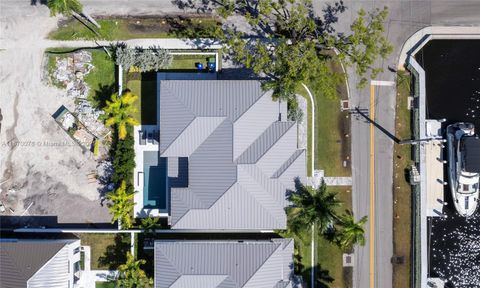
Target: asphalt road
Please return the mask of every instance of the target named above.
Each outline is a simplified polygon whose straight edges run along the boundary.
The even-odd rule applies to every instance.
[[[480,25],[480,1],[458,1],[344,1],[345,5],[349,8],[337,29],[348,31],[348,26],[355,17],[356,11],[361,8],[367,9],[389,7],[390,14],[386,27],[386,31],[389,41],[394,45],[394,51],[387,60],[377,63],[386,70],[374,80],[395,81],[395,74],[387,71],[388,66],[397,67],[400,51],[405,41],[414,33],[422,28],[433,25],[455,26],[462,25],[475,26]],[[374,261],[374,286],[370,282],[370,237],[367,232],[367,244],[355,250],[354,287],[373,287],[385,288],[392,287],[392,265],[390,260],[393,255],[392,207],[393,203],[392,192],[393,142],[376,129],[375,134],[375,179],[374,186],[375,190]],[[352,142],[353,208],[355,215],[359,218],[367,214],[370,218],[370,152],[369,125],[362,119],[358,120],[352,117]],[[375,120],[389,131],[394,131],[395,101],[396,92],[395,87],[375,87]],[[354,72],[350,68],[348,72],[352,105],[366,108],[370,107],[370,88],[360,90],[355,87],[356,78]],[[411,283],[404,283],[406,288]]]
[[[337,25],[338,31],[348,31],[349,25],[356,16],[356,12],[361,8],[369,10],[375,7],[389,7],[390,14],[386,29],[388,37],[395,49],[388,59],[378,64],[386,70],[389,65],[397,66],[400,51],[405,40],[421,28],[432,25],[480,25],[480,0],[459,0],[373,1],[343,0],[348,8]],[[392,267],[390,260],[393,254],[392,235],[392,141],[376,130],[375,137],[375,258],[375,287],[387,288],[392,286]],[[353,211],[358,218],[366,215],[370,216],[370,163],[369,156],[370,150],[369,125],[360,119],[352,119]],[[86,12],[95,15],[160,15],[191,12],[179,9],[169,1],[147,0],[82,0]],[[395,87],[376,87],[375,104],[376,120],[388,130],[393,131],[394,125]],[[367,232],[367,241],[366,246],[355,250],[354,286],[359,288],[370,287],[370,238]],[[369,107],[370,91],[366,89],[359,90],[355,87],[356,79],[355,72],[348,68],[351,100],[352,106]],[[24,16],[30,9],[23,9],[31,3],[27,0],[1,0],[0,5],[0,13],[3,18],[8,13],[10,17],[15,15]],[[394,81],[395,73],[383,72],[376,80]],[[315,10],[320,12],[326,3],[334,1],[314,1]]]

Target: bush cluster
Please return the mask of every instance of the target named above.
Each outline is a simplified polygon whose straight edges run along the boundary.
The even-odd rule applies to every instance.
[[[127,72],[132,67],[139,68],[140,72],[155,71],[168,68],[172,64],[173,56],[167,50],[153,46],[149,47],[148,49],[144,49],[140,47],[130,48],[126,47],[126,45],[117,45],[115,48],[115,63],[122,66]]]
[[[135,167],[135,163],[134,140],[132,133],[132,127],[128,127],[128,132],[126,138],[122,140],[115,137],[112,139],[117,139],[113,142],[111,155],[113,155],[113,159],[112,163],[114,170],[111,180],[117,188],[119,186],[122,180],[126,181],[127,187],[127,192],[133,192],[133,172]]]

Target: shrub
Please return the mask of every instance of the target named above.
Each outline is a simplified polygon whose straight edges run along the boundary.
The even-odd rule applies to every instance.
[[[169,52],[169,51],[158,47],[152,46],[147,49],[144,49],[139,47],[133,48],[127,48],[125,44],[120,44],[115,47],[115,61],[117,65],[121,65],[125,70],[129,71],[131,67],[135,67],[139,68],[140,72],[155,71],[168,68],[172,64],[173,56]]]

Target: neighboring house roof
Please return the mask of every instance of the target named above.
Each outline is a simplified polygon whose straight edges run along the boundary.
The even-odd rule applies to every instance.
[[[59,241],[37,240],[0,239],[0,287],[5,288],[27,287],[27,281],[40,277],[37,273],[40,270],[47,268],[46,264],[60,252],[65,246],[74,241]],[[57,273],[51,274],[49,278],[54,281],[51,276],[54,275],[53,278],[57,276],[63,277],[65,275],[59,275],[58,270]],[[68,263],[62,263],[66,265],[60,269],[64,270],[68,270]],[[50,287],[58,287],[56,286],[49,286]],[[44,280],[42,283],[45,284]]]
[[[272,101],[271,92],[263,92],[259,81],[181,81],[169,80],[160,82],[159,86],[160,104],[160,156],[174,160],[183,157],[188,157],[188,165],[184,165],[185,173],[169,173],[169,175],[188,175],[188,185],[170,185],[170,212],[172,229],[284,229],[286,225],[286,217],[284,209],[287,204],[286,195],[288,189],[294,189],[294,178],[299,176],[302,180],[306,174],[305,151],[297,148],[297,126],[295,122],[286,121],[287,113],[286,103]],[[178,179],[171,179],[168,183],[178,183]]]
[[[273,239],[269,241],[156,241],[154,246],[155,256],[155,288],[178,287],[195,287],[200,288],[227,287],[231,288],[242,287],[290,287],[293,274],[293,239]]]

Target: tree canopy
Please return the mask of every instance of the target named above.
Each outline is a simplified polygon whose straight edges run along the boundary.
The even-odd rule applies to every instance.
[[[329,192],[327,191],[327,187],[324,182],[316,189],[304,185],[298,181],[296,183],[296,190],[291,193],[288,198],[293,204],[293,206],[289,208],[288,227],[294,232],[311,229],[312,225],[315,224],[320,232],[322,233],[326,232],[329,226],[333,226],[339,218],[336,211],[342,202],[337,199],[335,193]]]
[[[138,96],[128,91],[124,93],[119,98],[116,93],[113,94],[110,101],[106,101],[106,106],[104,107],[104,111],[106,115],[105,125],[108,126],[116,125],[118,132],[118,139],[124,139],[127,135],[128,131],[127,127],[130,126],[139,125],[139,121],[130,116],[137,112],[137,108],[133,104],[138,100]]]
[[[118,266],[119,276],[116,282],[117,286],[123,288],[134,288],[139,287],[137,288],[151,287],[153,284],[153,280],[148,277],[145,272],[141,269],[141,265],[145,265],[146,261],[142,259],[136,260],[133,255],[129,252],[127,252],[127,259],[126,263]]]
[[[364,227],[368,219],[367,216],[362,217],[357,223],[355,220],[352,212],[348,211],[347,210],[346,214],[342,215],[339,223],[342,228],[340,230],[337,234],[337,242],[340,248],[345,251],[352,249],[354,245],[358,245],[365,246],[365,231]]]
[[[125,181],[122,181],[119,187],[113,192],[106,193],[107,199],[111,201],[109,205],[109,209],[112,216],[112,224],[116,221],[120,221],[123,229],[129,229],[132,225],[132,218],[130,213],[132,212],[135,203],[133,202],[134,194],[127,189],[127,185]]]
[[[82,11],[83,7],[81,3],[77,0],[48,0],[47,5],[50,10],[51,15],[54,16],[58,14],[62,14],[66,16],[71,16],[72,12],[76,13],[80,13]]]
[[[342,1],[326,5],[321,14],[315,13],[311,0],[226,0],[202,1],[200,7],[191,1],[176,0],[183,7],[194,7],[202,11],[215,11],[224,18],[235,15],[235,25],[224,25],[222,39],[227,45],[228,54],[234,62],[240,63],[253,70],[256,75],[263,77],[264,89],[273,89],[275,98],[286,99],[294,95],[295,89],[300,82],[319,81],[323,92],[329,97],[336,97],[336,86],[342,78],[328,68],[334,51],[339,52],[338,57],[346,66],[353,66],[359,78],[358,87],[363,87],[367,82],[368,77],[374,77],[382,70],[373,66],[377,59],[386,58],[393,49],[384,35],[384,24],[388,15],[388,8],[376,9],[369,12],[362,10],[358,12],[357,17],[350,26],[351,30],[349,34],[335,31],[335,24],[346,8]]]

